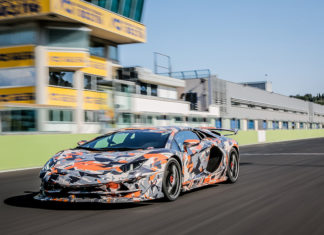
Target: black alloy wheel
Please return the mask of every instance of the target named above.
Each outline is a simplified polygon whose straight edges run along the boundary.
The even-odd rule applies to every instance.
[[[234,183],[237,181],[239,174],[239,157],[237,151],[234,149],[232,149],[229,154],[229,158],[227,170],[227,178],[228,176],[227,182],[230,183]]]
[[[168,162],[165,168],[162,185],[162,190],[164,194],[164,199],[168,201],[173,201],[177,199],[181,191],[182,178],[180,165],[179,165],[178,161],[173,158],[171,158]]]

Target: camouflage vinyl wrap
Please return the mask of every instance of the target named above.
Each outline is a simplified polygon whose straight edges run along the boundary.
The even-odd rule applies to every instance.
[[[154,128],[131,128],[119,130],[146,131],[164,133],[170,133],[165,148],[155,149],[143,149],[128,151],[113,151],[109,152],[97,151],[92,151],[81,149],[72,149],[59,152],[48,161],[40,173],[41,182],[40,193],[34,198],[43,201],[80,202],[118,203],[135,202],[157,199],[163,197],[162,184],[165,167],[170,158],[176,158],[179,162],[182,169],[182,191],[186,191],[209,184],[213,184],[227,180],[226,173],[228,162],[228,155],[232,148],[238,148],[237,143],[233,140],[223,136],[218,136],[214,135],[207,130],[194,129],[183,127],[158,127]],[[175,136],[178,132],[183,130],[198,131],[203,131],[210,136],[201,140],[198,145],[186,149],[182,152],[171,149],[171,144]],[[211,168],[209,163],[211,156],[216,151],[221,157],[216,168],[210,173]]]

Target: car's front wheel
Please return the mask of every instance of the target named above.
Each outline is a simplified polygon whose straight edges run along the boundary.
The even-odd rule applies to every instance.
[[[239,173],[239,157],[237,151],[234,149],[232,149],[229,154],[229,157],[227,171],[227,178],[228,176],[227,182],[230,183],[234,183],[237,181]]]
[[[180,193],[181,189],[182,176],[181,175],[181,169],[179,164],[177,160],[171,158],[168,162],[165,168],[162,185],[162,190],[164,194],[164,199],[168,201],[173,201],[177,199]]]

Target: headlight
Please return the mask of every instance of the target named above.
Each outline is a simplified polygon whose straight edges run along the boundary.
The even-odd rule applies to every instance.
[[[145,159],[143,160],[136,161],[129,163],[125,164],[120,167],[123,172],[126,172],[134,170],[140,168],[144,163],[147,159]]]

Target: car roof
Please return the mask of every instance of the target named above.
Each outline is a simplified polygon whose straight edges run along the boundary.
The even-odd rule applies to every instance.
[[[181,126],[157,126],[155,127],[135,127],[123,128],[116,131],[120,131],[131,130],[137,131],[135,130],[142,131],[155,131],[162,132],[160,131],[171,132],[177,132],[183,130],[190,130],[193,128]]]

